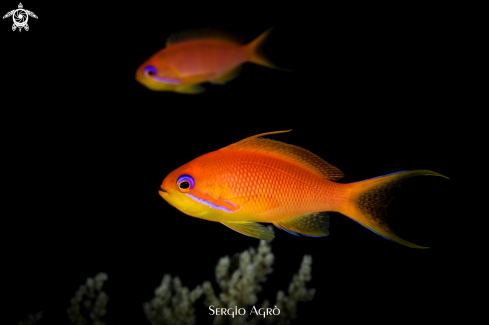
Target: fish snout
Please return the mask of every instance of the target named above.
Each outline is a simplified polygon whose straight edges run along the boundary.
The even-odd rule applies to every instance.
[[[168,201],[169,197],[170,197],[168,192],[165,189],[161,188],[160,187],[159,194],[165,201]]]
[[[164,200],[168,202],[171,198],[170,193],[168,193],[168,191],[162,186],[161,186],[158,192],[163,199]]]

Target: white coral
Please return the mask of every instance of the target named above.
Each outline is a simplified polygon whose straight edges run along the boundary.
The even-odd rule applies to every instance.
[[[216,294],[210,282],[206,281],[191,291],[183,285],[178,277],[173,278],[169,275],[164,276],[160,285],[155,290],[155,297],[150,301],[142,305],[147,319],[153,325],[188,325],[196,323],[193,304],[204,292],[205,296],[204,304],[208,307],[212,305],[214,310],[222,308],[247,309],[245,315],[217,315],[212,316],[215,325],[221,324],[227,321],[232,325],[245,324],[287,324],[293,319],[297,317],[297,302],[312,300],[316,289],[306,289],[306,283],[311,280],[311,271],[312,257],[304,256],[298,273],[293,278],[288,289],[288,297],[282,290],[277,293],[275,305],[270,305],[269,301],[265,300],[260,307],[255,305],[258,300],[257,294],[262,290],[260,283],[267,281],[267,275],[273,272],[272,265],[275,259],[271,249],[271,241],[261,240],[257,250],[250,248],[240,254],[236,254],[231,258],[223,257],[219,260],[215,270],[216,280],[221,294]],[[103,283],[107,280],[107,274],[100,273],[94,278],[88,278],[86,284],[81,286],[71,301],[71,305],[68,309],[69,317],[73,325],[89,325],[88,320],[82,316],[82,307],[88,311],[92,325],[105,325],[100,319],[106,312],[108,297],[102,290]],[[253,309],[248,308],[253,305],[255,310],[266,310],[272,308],[281,310],[279,315],[253,315],[249,317]]]
[[[277,300],[275,306],[281,310],[280,315],[276,317],[279,324],[288,324],[292,318],[293,319],[297,317],[297,303],[312,300],[315,293],[315,289],[307,289],[305,284],[312,279],[311,272],[311,268],[312,260],[311,256],[305,255],[303,258],[298,274],[294,275],[288,289],[288,296],[286,296],[282,290],[277,293]]]
[[[155,289],[155,297],[149,302],[143,304],[143,308],[147,319],[153,325],[160,325],[164,324],[175,325],[180,325],[194,324],[195,322],[194,309],[193,304],[202,294],[203,290],[201,286],[197,286],[194,290],[190,291],[187,287],[183,287],[179,278],[176,277],[172,279],[170,275],[165,275],[162,280],[160,286]]]
[[[79,289],[71,300],[71,304],[67,311],[70,320],[73,325],[86,325],[90,324],[97,325],[106,325],[101,319],[107,312],[106,307],[109,299],[106,293],[102,289],[104,283],[108,278],[107,274],[103,273],[99,273],[93,278],[87,278],[86,285],[81,285]],[[90,322],[82,315],[82,311],[89,314]]]
[[[260,283],[266,281],[268,274],[273,272],[272,266],[274,258],[271,248],[271,241],[261,240],[257,251],[253,248],[236,255],[231,259],[227,256],[220,259],[216,268],[216,280],[221,291],[218,298],[209,282],[204,283],[205,304],[217,308],[243,308],[248,309],[246,315],[250,314],[249,307],[257,303],[257,293],[261,291]],[[306,289],[306,283],[312,279],[311,270],[312,258],[306,255],[303,259],[298,273],[294,277],[288,289],[288,297],[281,290],[277,294],[277,303],[271,307],[269,301],[265,300],[260,308],[266,309],[276,307],[280,309],[280,314],[276,316],[270,316],[254,315],[247,323],[247,316],[214,315],[214,325],[218,325],[228,321],[231,325],[244,324],[258,324],[263,323],[270,324],[275,321],[281,324],[286,324],[297,315],[297,302],[306,301],[313,299],[315,289]]]

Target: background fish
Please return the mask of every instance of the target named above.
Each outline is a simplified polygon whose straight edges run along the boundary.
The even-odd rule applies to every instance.
[[[166,47],[156,53],[140,66],[136,72],[136,80],[151,90],[160,91],[171,91],[188,94],[197,94],[203,92],[204,88],[200,84],[206,82],[223,84],[237,77],[240,72],[242,63],[250,62],[272,68],[279,69],[266,58],[261,49],[271,30],[267,30],[249,44],[243,45],[238,37],[227,32],[211,29],[198,29],[183,31],[172,35],[167,39]]]
[[[300,234],[313,237],[319,237],[328,235],[329,218],[326,211],[339,212],[358,222],[381,236],[409,247],[424,248],[402,239],[391,230],[386,221],[386,207],[400,183],[407,178],[420,175],[445,176],[428,170],[403,171],[359,182],[344,184],[333,182],[342,178],[343,174],[340,170],[308,151],[299,147],[268,139],[260,138],[265,135],[288,132],[287,130],[265,133],[250,137],[221,149],[201,156],[173,171],[164,179],[159,192],[162,198],[181,211],[191,216],[221,223],[234,230],[246,235],[263,239],[270,239],[274,237],[270,230],[259,223],[272,223],[279,228],[295,235]]]

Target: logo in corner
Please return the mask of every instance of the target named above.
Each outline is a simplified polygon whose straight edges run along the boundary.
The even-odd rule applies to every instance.
[[[19,2],[18,9],[13,10],[9,12],[3,16],[3,19],[12,16],[14,24],[12,26],[12,30],[14,31],[18,28],[20,33],[23,27],[27,32],[29,29],[29,27],[27,23],[28,19],[29,15],[30,16],[37,19],[38,17],[31,11],[23,9],[23,5]]]

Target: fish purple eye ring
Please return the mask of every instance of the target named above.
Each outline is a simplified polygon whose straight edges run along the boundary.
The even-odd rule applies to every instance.
[[[195,183],[193,178],[191,176],[187,175],[183,175],[179,177],[177,181],[177,185],[178,189],[182,192],[188,192],[193,188]]]
[[[144,74],[152,76],[152,75],[156,74],[156,68],[153,66],[147,66],[144,70]]]

